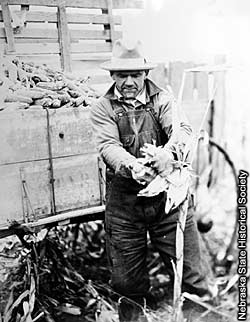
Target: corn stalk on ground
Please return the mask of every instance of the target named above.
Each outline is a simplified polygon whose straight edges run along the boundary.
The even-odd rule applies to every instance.
[[[0,243],[0,309],[2,322],[10,321],[73,322],[93,321],[104,322],[117,321],[117,300],[119,295],[114,293],[109,285],[110,272],[108,268],[105,247],[103,224],[99,221],[80,224],[79,229],[76,225],[72,225],[54,228],[36,233],[31,233],[25,237],[26,246],[16,238],[10,237]],[[188,321],[213,322],[233,321],[236,316],[237,287],[236,263],[230,274],[218,278],[219,284],[225,283],[230,288],[218,298],[217,306],[189,306],[183,314]],[[158,254],[149,242],[148,247],[149,251],[147,265],[149,273],[153,296],[156,304],[154,309],[147,308],[146,312],[150,322],[171,322],[173,310],[168,301],[169,278],[164,266]],[[224,240],[217,240],[212,234],[209,239],[212,243],[215,250],[221,247]],[[211,256],[210,261],[214,261]]]

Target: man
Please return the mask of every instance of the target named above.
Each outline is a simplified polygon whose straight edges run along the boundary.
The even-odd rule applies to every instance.
[[[114,45],[111,61],[105,62],[101,67],[109,71],[114,83],[105,95],[99,99],[92,108],[91,117],[96,134],[99,151],[107,166],[107,182],[108,180],[105,219],[105,226],[107,238],[107,249],[110,260],[112,274],[111,279],[112,286],[117,293],[121,294],[119,309],[119,315],[120,321],[138,321],[140,313],[140,308],[148,297],[150,288],[146,265],[147,237],[148,232],[154,246],[159,252],[168,270],[171,277],[173,277],[171,259],[175,260],[175,240],[176,224],[178,217],[178,207],[166,215],[165,210],[165,191],[154,197],[137,197],[138,192],[155,177],[157,173],[164,171],[170,159],[175,159],[171,153],[163,151],[150,167],[144,165],[141,161],[141,149],[145,143],[154,143],[158,146],[165,145],[171,136],[172,130],[172,105],[174,101],[173,95],[169,92],[160,88],[147,78],[148,72],[156,66],[145,61],[141,53],[141,46],[139,42],[131,47],[122,40],[117,40]],[[202,296],[207,293],[207,283],[201,267],[199,243],[196,227],[191,214],[188,214],[186,224],[184,239],[184,257],[183,290]],[[192,131],[190,126],[182,115],[179,139],[184,146]]]

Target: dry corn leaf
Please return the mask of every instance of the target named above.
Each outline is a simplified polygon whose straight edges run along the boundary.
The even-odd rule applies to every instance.
[[[12,289],[9,296],[8,301],[5,308],[4,313],[4,315],[3,322],[7,322],[10,321],[12,312],[11,308],[14,302],[13,291],[13,289]]]
[[[98,313],[96,313],[96,322],[118,322],[118,314],[114,311],[112,311],[102,306],[101,309],[102,310]]]
[[[86,309],[89,308],[95,304],[96,304],[97,300],[95,298],[91,298],[88,302],[86,306]]]
[[[34,276],[32,275],[31,274],[30,284],[31,282],[30,289],[29,306],[30,313],[32,313],[34,309],[35,304],[35,300],[36,296],[35,297],[36,292],[36,288]]]
[[[6,310],[4,318],[4,322],[6,322],[10,321],[12,314],[13,310],[20,305],[20,304],[23,300],[23,299],[29,295],[29,291],[27,290],[25,291],[16,299],[14,303],[12,303],[10,307]]]
[[[78,316],[81,315],[81,309],[78,307],[68,303],[66,303],[62,305],[58,307],[57,306],[57,310],[62,311],[60,312],[66,313],[72,315]]]
[[[32,322],[32,319],[30,310],[30,306],[28,302],[26,301],[24,301],[23,304],[23,308],[24,314],[20,321],[21,322]]]

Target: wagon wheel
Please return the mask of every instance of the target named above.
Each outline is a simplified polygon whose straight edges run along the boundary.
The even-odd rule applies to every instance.
[[[236,169],[229,155],[224,148],[223,148],[211,138],[208,141],[204,150],[204,139],[199,140],[198,152],[199,156],[196,161],[196,171],[198,175],[196,181],[194,191],[195,199],[194,209],[198,227],[209,253],[213,260],[213,269],[216,275],[224,275],[229,271],[234,258],[234,249],[236,238],[238,224],[237,215],[237,196],[238,182]]]

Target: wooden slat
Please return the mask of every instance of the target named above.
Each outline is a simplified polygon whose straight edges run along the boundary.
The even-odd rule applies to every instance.
[[[77,8],[96,8],[107,9],[107,1],[105,0],[65,0],[65,5],[66,7]],[[8,3],[12,5],[18,5],[22,4],[38,6],[48,6],[53,7],[57,6],[60,0],[8,0]],[[144,4],[142,0],[113,0],[113,9],[134,8],[143,8]]]
[[[71,67],[70,46],[70,37],[67,22],[66,9],[65,7],[60,5],[57,10],[58,10],[58,31],[59,43],[60,53],[62,71],[71,72]]]
[[[34,59],[38,60],[40,64],[47,63],[45,64],[50,64],[50,60],[54,62],[58,60],[60,58],[58,54],[49,54],[49,53],[37,55],[27,54],[29,55],[21,55],[17,53],[8,54],[8,55],[12,55],[18,57],[23,61],[27,61],[29,62],[34,60]],[[87,53],[79,53],[75,54],[71,54],[71,60],[74,61],[84,61],[91,62],[89,61],[97,62],[100,64],[106,60],[110,60],[110,54],[108,57],[104,54],[106,53],[101,53],[97,54],[93,53],[85,54]],[[60,68],[60,64],[55,64],[55,68],[59,70]]]
[[[72,43],[71,46],[71,53],[96,53],[103,52],[101,53],[107,52],[111,52],[112,48],[111,44],[109,43],[105,43],[105,42],[103,43]]]
[[[106,24],[110,21],[108,15],[102,14],[99,15],[95,14],[67,13],[67,19],[68,23],[81,24]],[[41,22],[39,23],[46,22],[53,23],[57,23],[57,15],[55,12],[35,11],[30,11],[26,13],[26,22],[36,23]],[[113,16],[114,24],[121,25],[121,17],[119,16]],[[14,11],[14,12],[17,16],[21,16],[21,12],[19,11]],[[3,19],[2,11],[0,11],[0,22],[4,20]]]
[[[46,111],[43,109],[37,109],[10,111],[7,109],[0,113],[0,151],[4,151],[0,156],[0,166],[16,162],[26,162],[36,160],[43,160],[48,158],[47,127]],[[53,150],[53,156],[55,158],[68,156],[74,154],[90,154],[95,152],[95,141],[89,119],[90,110],[88,108],[76,109],[72,108],[64,109],[50,110],[50,116]],[[58,136],[61,132],[65,133],[63,139]]]
[[[104,205],[100,206],[96,206],[82,209],[71,210],[55,215],[39,219],[33,222],[23,224],[24,227],[34,228],[38,227],[43,228],[54,223],[58,223],[67,221],[69,223],[85,222],[97,220],[104,220],[104,216],[105,206]],[[2,226],[0,223],[0,239],[16,234],[13,229],[9,229],[9,224],[5,222]],[[22,221],[16,221],[22,223]]]
[[[51,29],[31,28],[25,28],[21,33],[15,34],[15,38],[31,38],[54,39],[58,39],[58,33],[56,29]],[[74,39],[94,39],[105,40],[110,39],[110,32],[105,30],[70,30],[70,37]],[[4,38],[5,36],[5,32],[4,28],[0,28],[0,38]],[[121,37],[121,32],[116,30],[115,34],[117,38]]]
[[[20,170],[22,171],[30,203],[24,208],[28,209],[30,221],[35,219],[31,212],[33,210],[37,219],[47,217],[51,215],[48,165],[48,160],[36,161],[19,164],[13,164],[0,167],[0,177],[1,181],[0,188],[0,227],[5,225],[12,220],[24,222],[23,209],[23,197]],[[95,154],[56,159],[54,162],[55,188],[56,200],[56,207],[58,211],[69,211],[75,209],[97,206],[101,204],[98,169],[97,154]]]
[[[47,127],[45,109],[38,110],[20,111],[22,110],[13,111],[3,110],[0,115],[0,151],[4,151],[4,153],[0,153],[0,166],[6,164],[17,162],[21,162],[48,158],[48,149],[46,125]],[[39,141],[39,147],[37,144]]]
[[[80,156],[74,156],[61,159],[61,158],[54,160],[53,165],[54,163],[55,191],[56,207],[57,211],[66,211],[70,209],[75,209],[84,207],[100,205],[100,191],[99,184],[98,161],[97,163],[98,153]]]
[[[46,43],[51,44],[58,43],[58,38],[50,39],[52,38],[19,38],[15,38],[15,45],[17,44],[21,45],[28,44],[44,44]],[[1,38],[0,36],[0,44],[6,44],[6,42],[5,38]],[[71,39],[71,43],[78,43],[78,39]]]
[[[87,156],[97,152],[95,146],[95,142],[94,133],[90,121],[90,108],[70,108],[64,109],[62,108],[54,111],[52,109],[50,113],[51,141],[53,154],[53,157],[57,158],[81,154],[85,154],[87,158]]]
[[[49,187],[48,160],[42,161],[30,162],[22,164],[13,164],[4,166],[0,166],[0,176],[1,180],[0,189],[0,210],[1,214],[0,219],[0,226],[6,224],[12,220],[23,221],[23,191],[21,182],[20,169],[23,173],[26,181],[25,185],[28,190],[29,197],[33,210],[42,214],[50,214],[50,196]],[[31,209],[29,209],[30,213]]]
[[[50,192],[49,187],[47,127],[46,112],[42,110],[37,110],[4,112],[0,113],[0,150],[5,152],[0,155],[0,214],[0,225],[6,223],[8,219],[22,220],[22,194],[20,174],[20,169],[22,169],[28,190],[31,203],[34,210],[39,216],[50,216]],[[73,109],[50,111],[50,120],[51,142],[54,167],[56,205],[58,210],[68,210],[100,204],[100,195],[97,157],[98,155],[93,134],[93,130],[89,121],[89,109]]]
[[[109,19],[109,25],[110,33],[111,43],[113,44],[115,40],[115,31],[114,27],[113,10],[113,5],[112,0],[107,0],[107,11]]]
[[[15,38],[44,38],[42,39],[51,38],[58,39],[58,34],[57,29],[38,29],[30,28],[26,28],[20,33],[14,34]],[[0,28],[0,37],[4,37],[5,36],[5,32],[4,28]]]
[[[47,53],[54,54],[59,54],[59,44],[57,43],[49,43],[43,42],[45,43],[26,43],[22,44],[18,43],[15,44],[16,49],[16,53],[19,55],[30,55],[30,54],[34,55],[49,54]],[[102,53],[111,51],[111,43],[72,43],[70,52],[73,53],[97,53],[101,52]],[[0,44],[0,49],[4,50],[4,52],[6,48],[6,44]]]
[[[2,0],[1,5],[5,31],[4,37],[6,36],[8,47],[8,51],[10,52],[14,52],[15,50],[14,38],[13,31],[11,23],[11,16],[8,4],[7,5],[7,0]]]
[[[72,54],[72,60],[89,61],[99,61],[99,63],[104,62],[102,61],[108,60],[110,59],[111,53],[78,53],[80,54],[75,53],[77,54]]]

